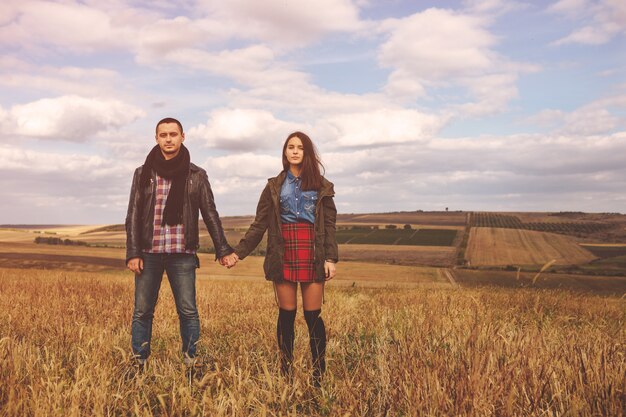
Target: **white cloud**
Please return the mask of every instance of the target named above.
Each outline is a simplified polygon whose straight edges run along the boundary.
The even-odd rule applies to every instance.
[[[47,139],[83,142],[100,132],[119,128],[132,122],[145,115],[143,110],[117,100],[87,98],[69,95],[55,98],[42,99],[26,104],[13,106],[9,111],[3,122],[4,128],[16,135]]]
[[[596,45],[603,44],[609,41],[616,33],[620,31],[618,27],[612,24],[601,26],[598,27],[586,26],[577,30],[569,35],[554,42],[557,46],[570,43],[576,43],[592,45]]]
[[[0,106],[0,127],[5,128],[5,127],[7,124],[8,123],[9,113]]]
[[[365,181],[379,181],[382,179],[388,179],[393,178],[393,172],[389,171],[363,171],[357,175],[358,178]]]
[[[206,166],[217,173],[219,178],[236,177],[244,179],[263,179],[275,175],[282,170],[282,165],[280,153],[282,148],[282,142],[275,149],[275,155],[258,154],[247,152],[211,158],[207,159]]]
[[[188,137],[203,139],[208,147],[227,149],[245,150],[278,148],[290,132],[304,129],[301,125],[295,123],[287,122],[277,119],[270,111],[251,109],[236,109],[223,108],[212,111],[207,122],[189,130]]]
[[[502,73],[498,74],[491,74],[467,79],[459,78],[459,84],[464,85],[471,94],[475,101],[463,104],[458,107],[463,115],[478,116],[497,113],[505,110],[508,102],[518,97],[518,91],[516,85],[517,75],[513,73]]]
[[[223,21],[208,18],[192,19],[185,16],[178,16],[171,19],[161,19],[146,25],[139,29],[137,48],[137,61],[141,63],[157,64],[169,53],[178,49],[184,49],[201,48],[207,45],[214,45],[227,40],[236,32],[236,28]]]
[[[4,25],[12,21],[18,14],[18,1],[12,0],[14,1],[3,1],[0,5],[0,25]]]
[[[410,142],[424,142],[437,133],[444,123],[442,118],[432,115],[421,113],[415,110],[401,109],[379,109],[374,111],[359,113],[349,113],[328,117],[325,121],[335,133],[338,146],[355,146],[386,145]]]
[[[154,57],[143,55],[139,57],[143,63],[160,66],[166,63],[178,65],[197,70],[205,71],[210,74],[226,77],[246,86],[256,86],[269,89],[275,87],[285,90],[301,87],[307,85],[309,76],[303,72],[291,69],[288,65],[279,63],[273,50],[266,45],[258,44],[231,50],[223,50],[219,52],[209,52],[201,49],[187,48],[176,49],[158,57],[157,61],[149,61]]]
[[[81,2],[23,0],[19,2],[3,2],[0,8],[0,45],[17,46],[39,53],[46,53],[49,46],[56,48],[57,52],[69,50],[80,53],[90,53],[105,50],[137,53],[139,62],[153,62],[161,54],[180,48],[200,48],[231,40],[269,43],[280,49],[306,45],[332,33],[354,33],[368,26],[359,19],[359,7],[349,0],[308,0],[299,2],[236,0],[225,2],[201,1],[195,4],[159,5],[154,2],[135,2],[119,1],[97,2],[93,1]]]
[[[370,111],[383,108],[397,107],[397,103],[389,97],[378,93],[356,94],[348,94],[325,90],[311,83],[304,78],[293,77],[281,83],[258,84],[247,90],[232,90],[228,91],[228,97],[233,106],[240,107],[271,109],[272,111],[292,114],[293,119],[305,120],[313,125],[315,120],[330,116],[340,114],[349,111],[355,113]]]
[[[607,197],[620,195],[620,189],[626,186],[625,171],[621,156],[626,150],[626,133],[590,136],[569,134],[512,135],[501,137],[472,137],[456,139],[434,138],[425,143],[412,144],[385,148],[384,152],[368,149],[346,153],[342,151],[322,155],[326,163],[328,178],[335,183],[337,192],[336,201],[344,211],[370,210],[373,205],[380,211],[411,208],[436,209],[448,206],[464,209],[515,210],[548,208],[558,210],[569,210],[573,207],[590,208],[575,201],[583,195],[593,195],[604,200],[597,207],[618,211],[619,204]],[[521,195],[520,199],[509,201],[512,195]],[[392,176],[372,174],[391,172]]]
[[[524,121],[534,127],[553,129],[558,126],[561,126],[565,119],[566,112],[556,109],[545,109],[527,119]]]
[[[497,180],[500,186],[494,193],[503,191],[521,193],[527,185],[523,184],[526,178],[533,178],[553,184],[564,176],[563,191],[577,189],[580,176],[609,172],[615,175],[624,170],[621,156],[626,150],[626,132],[605,135],[546,134],[526,135],[512,135],[504,137],[477,137],[454,139],[434,138],[425,143],[408,143],[401,146],[390,147],[381,152],[374,149],[365,149],[353,152],[337,151],[322,155],[331,178],[335,178],[344,187],[349,188],[359,185],[357,177],[370,175],[374,172],[391,172],[395,175],[389,181],[395,183],[394,187],[416,192],[418,187],[431,193],[448,191],[430,183],[432,178],[438,178],[438,183],[457,184],[459,188],[453,192],[491,194],[491,190],[484,188],[485,183],[492,181],[494,176],[502,174]],[[378,185],[384,187],[388,181],[377,181]]]
[[[561,14],[573,19],[580,20],[583,26],[575,30],[568,35],[553,42],[554,45],[575,44],[597,45],[606,43],[618,36],[624,36],[626,33],[626,3],[622,0],[598,0],[594,1],[576,0],[562,0],[548,8],[549,12]]]
[[[428,9],[405,18],[388,20],[382,23],[381,30],[389,32],[389,39],[380,46],[378,58],[381,65],[392,69],[385,90],[391,96],[403,99],[411,97],[420,98],[430,95],[430,91],[445,88],[464,87],[470,97],[456,97],[450,107],[474,116],[493,113],[504,110],[508,102],[517,96],[516,82],[518,73],[525,71],[535,71],[537,66],[512,62],[498,54],[494,48],[499,40],[487,29],[494,19],[477,12],[504,7],[499,1],[492,2],[471,2],[470,6],[478,8],[471,13],[462,13],[444,9]]]
[[[619,119],[606,109],[589,107],[586,107],[567,114],[564,119],[564,126],[561,131],[565,133],[580,135],[593,135],[609,133],[617,126]]]
[[[106,94],[122,82],[117,72],[103,68],[85,68],[68,66],[64,67],[37,66],[18,60],[8,60],[0,63],[0,85],[18,90],[28,89],[59,94],[71,94],[87,96]]]
[[[529,123],[537,125],[544,128],[551,128],[554,133],[561,134],[579,136],[584,136],[604,134],[608,134],[620,128],[624,128],[624,120],[619,117],[620,110],[626,109],[626,94],[613,94],[593,101],[570,112],[566,112],[558,109],[546,109],[527,119]]]
[[[324,91],[312,84],[308,73],[297,69],[297,64],[280,61],[282,44],[278,39],[301,45],[330,33],[357,31],[362,26],[358,18],[358,7],[346,0],[325,0],[321,2],[300,2],[297,7],[275,0],[261,5],[252,1],[213,2],[204,8],[198,19],[182,16],[166,18],[152,10],[139,17],[140,10],[130,8],[121,1],[103,3],[89,2],[83,5],[68,3],[50,3],[40,9],[37,2],[20,3],[19,14],[5,30],[7,35],[6,40],[26,48],[39,48],[52,45],[63,51],[95,52],[108,48],[122,54],[132,52],[138,63],[149,65],[156,71],[170,70],[178,72],[187,69],[229,79],[249,90],[243,91],[233,89],[228,91],[231,107],[269,108],[283,112],[298,107],[303,113],[300,119],[310,120],[313,113],[328,111],[332,108],[351,108],[357,111],[365,107],[372,107],[372,99]],[[86,96],[105,95],[114,89],[102,74],[72,78],[58,70],[37,68],[30,71],[9,71],[0,83],[13,88],[26,87],[54,93]],[[65,18],[44,23],[42,12],[50,16],[66,15],[86,26],[92,26],[89,31],[68,22],[64,33],[59,25],[65,24]],[[252,46],[235,42],[236,49],[211,50],[214,45],[221,49],[228,40],[253,40]],[[124,86],[116,91],[122,94],[133,86]],[[68,34],[83,32],[89,35],[79,37]],[[317,13],[307,13],[312,7]]]
[[[584,13],[590,6],[590,0],[561,0],[550,5],[547,10],[554,13],[559,13],[573,17],[578,16]]]
[[[388,21],[384,25],[391,33],[390,37],[380,48],[379,60],[383,65],[404,70],[414,78],[429,81],[443,81],[450,77],[462,75],[481,74],[493,67],[496,56],[490,48],[496,43],[496,38],[485,29],[486,21],[476,16],[464,15],[449,10],[439,9],[429,9],[403,19]]]
[[[0,28],[0,43],[8,45],[19,45],[28,48],[50,45],[79,52],[91,52],[101,48],[118,48],[127,47],[135,41],[134,30],[130,25],[118,24],[111,15],[102,10],[79,4],[50,2],[46,1],[25,1],[16,6],[17,13],[12,15],[11,23]]]
[[[11,201],[11,212],[2,213],[9,216],[12,223],[81,223],[85,224],[102,223],[122,223],[128,199],[128,193],[134,166],[121,159],[99,155],[74,152],[69,153],[31,150],[9,146],[0,147],[0,157],[4,162],[0,167],[0,172],[3,177],[3,197]]]
[[[82,188],[86,184],[92,184],[109,178],[112,182],[99,184],[101,188],[110,188],[120,187],[120,179],[124,185],[123,189],[130,185],[131,177],[136,164],[130,161],[119,158],[112,158],[102,155],[75,153],[49,152],[25,149],[14,147],[3,147],[0,151],[0,157],[4,162],[0,168],[12,182],[36,183],[42,181],[54,183],[56,188],[66,187],[72,189]],[[45,187],[39,190],[47,194]]]
[[[235,0],[220,2],[200,0],[201,9],[218,21],[227,22],[229,26],[237,30],[232,35],[244,39],[260,40],[285,47],[302,46],[318,39],[327,34],[335,32],[354,32],[362,29],[364,25],[359,19],[359,9],[351,0],[304,0],[296,2],[280,0],[268,0],[261,2],[254,0]]]
[[[267,182],[267,178],[275,176],[283,169],[280,154],[281,147],[277,146],[273,155],[258,154],[247,152],[228,155],[219,157],[209,158],[204,165],[209,173],[209,178],[213,190],[216,195],[220,196],[219,201],[228,201],[235,206],[234,213],[241,214],[253,214],[256,201]],[[233,209],[231,205],[231,213]]]
[[[45,212],[47,218],[86,219],[107,215],[105,222],[122,222],[133,168],[141,163],[152,144],[153,122],[171,113],[184,119],[193,161],[204,161],[222,214],[251,214],[267,178],[280,172],[280,149],[286,135],[295,129],[309,133],[322,153],[328,178],[336,184],[338,207],[360,211],[380,211],[452,207],[494,209],[542,209],[546,203],[558,209],[623,207],[623,200],[615,204],[626,185],[624,120],[624,86],[612,85],[613,95],[571,110],[572,95],[551,95],[550,107],[531,119],[547,128],[540,134],[513,134],[517,125],[508,123],[537,103],[537,90],[553,80],[540,75],[524,80],[525,95],[517,108],[502,117],[465,124],[463,118],[503,112],[517,96],[520,75],[538,68],[512,59],[538,59],[551,66],[563,57],[522,43],[547,44],[545,32],[510,32],[526,19],[535,18],[536,6],[501,0],[464,0],[444,10],[407,2],[390,6],[368,0],[326,0],[297,2],[281,0],[187,1],[99,0],[7,1],[0,3],[0,89],[6,89],[0,109],[0,127],[17,141],[15,148],[0,148],[5,200],[12,201],[12,219],[33,219]],[[555,12],[574,20],[576,28],[592,27],[597,41],[620,35],[610,24],[620,22],[621,2],[568,0],[559,2],[542,18],[554,20]],[[440,138],[440,131],[454,117],[453,132],[468,130],[466,138]],[[595,83],[574,66],[563,72],[563,84],[572,73],[594,88]],[[368,16],[401,16],[381,22],[366,21],[359,16],[361,6]],[[598,66],[611,69],[615,64],[600,51]],[[520,10],[510,29],[503,13]],[[61,139],[78,143],[44,141],[31,138]],[[373,52],[381,68],[370,68]],[[480,136],[481,131],[499,132],[499,136]],[[130,103],[146,103],[144,110]],[[75,206],[70,215],[63,206]],[[31,212],[32,201],[41,205]]]
[[[394,70],[389,76],[385,91],[391,96],[400,99],[407,99],[407,100],[418,97],[421,98],[427,96],[425,85],[426,80],[421,80],[413,75],[409,70],[402,68]]]
[[[468,11],[479,14],[501,14],[510,12],[516,10],[524,9],[526,5],[517,1],[507,0],[464,0],[463,3]]]

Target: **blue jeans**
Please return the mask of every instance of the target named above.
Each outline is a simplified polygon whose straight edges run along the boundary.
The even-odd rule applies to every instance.
[[[166,272],[173,293],[180,324],[180,331],[182,342],[182,352],[190,357],[195,357],[197,344],[200,333],[200,325],[198,312],[196,304],[195,271],[198,265],[196,254],[159,254],[143,253],[143,274],[135,276],[135,302],[132,323],[132,346],[133,352],[138,358],[145,359],[150,355],[150,345],[154,312],[164,271]]]

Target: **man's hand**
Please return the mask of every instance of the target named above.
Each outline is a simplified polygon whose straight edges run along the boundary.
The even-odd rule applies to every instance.
[[[239,259],[239,258],[236,253],[235,254],[234,252],[229,255],[225,256],[220,259],[220,265],[225,266],[229,269],[235,266]]]
[[[141,274],[143,270],[143,259],[139,257],[135,257],[137,258],[132,258],[128,261],[127,266],[127,268],[133,272],[138,275],[142,275]]]
[[[336,274],[336,266],[334,262],[325,261],[324,265],[325,275],[325,280],[329,280],[334,278]]]

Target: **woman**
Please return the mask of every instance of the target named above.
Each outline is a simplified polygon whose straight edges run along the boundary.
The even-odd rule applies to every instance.
[[[239,259],[245,259],[257,246],[268,229],[267,250],[264,265],[266,279],[273,281],[279,309],[277,325],[277,335],[281,361],[281,374],[290,376],[293,357],[294,335],[294,324],[297,306],[297,287],[300,282],[304,315],[309,332],[313,366],[313,384],[319,388],[325,368],[325,357],[326,335],[324,323],[320,316],[323,299],[325,281],[333,278],[336,272],[335,265],[338,260],[338,251],[335,236],[336,208],[333,200],[334,192],[333,185],[320,174],[321,163],[311,139],[303,132],[295,132],[289,135],[283,146],[282,158],[283,170],[277,177],[270,178],[260,197],[254,221],[230,257],[230,263],[234,264]]]

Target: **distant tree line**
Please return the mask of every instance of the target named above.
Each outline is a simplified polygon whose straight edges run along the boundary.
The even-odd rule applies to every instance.
[[[49,237],[39,236],[35,238],[34,242],[37,244],[61,245],[63,245],[90,246],[87,242],[67,239],[63,239],[58,237]]]

